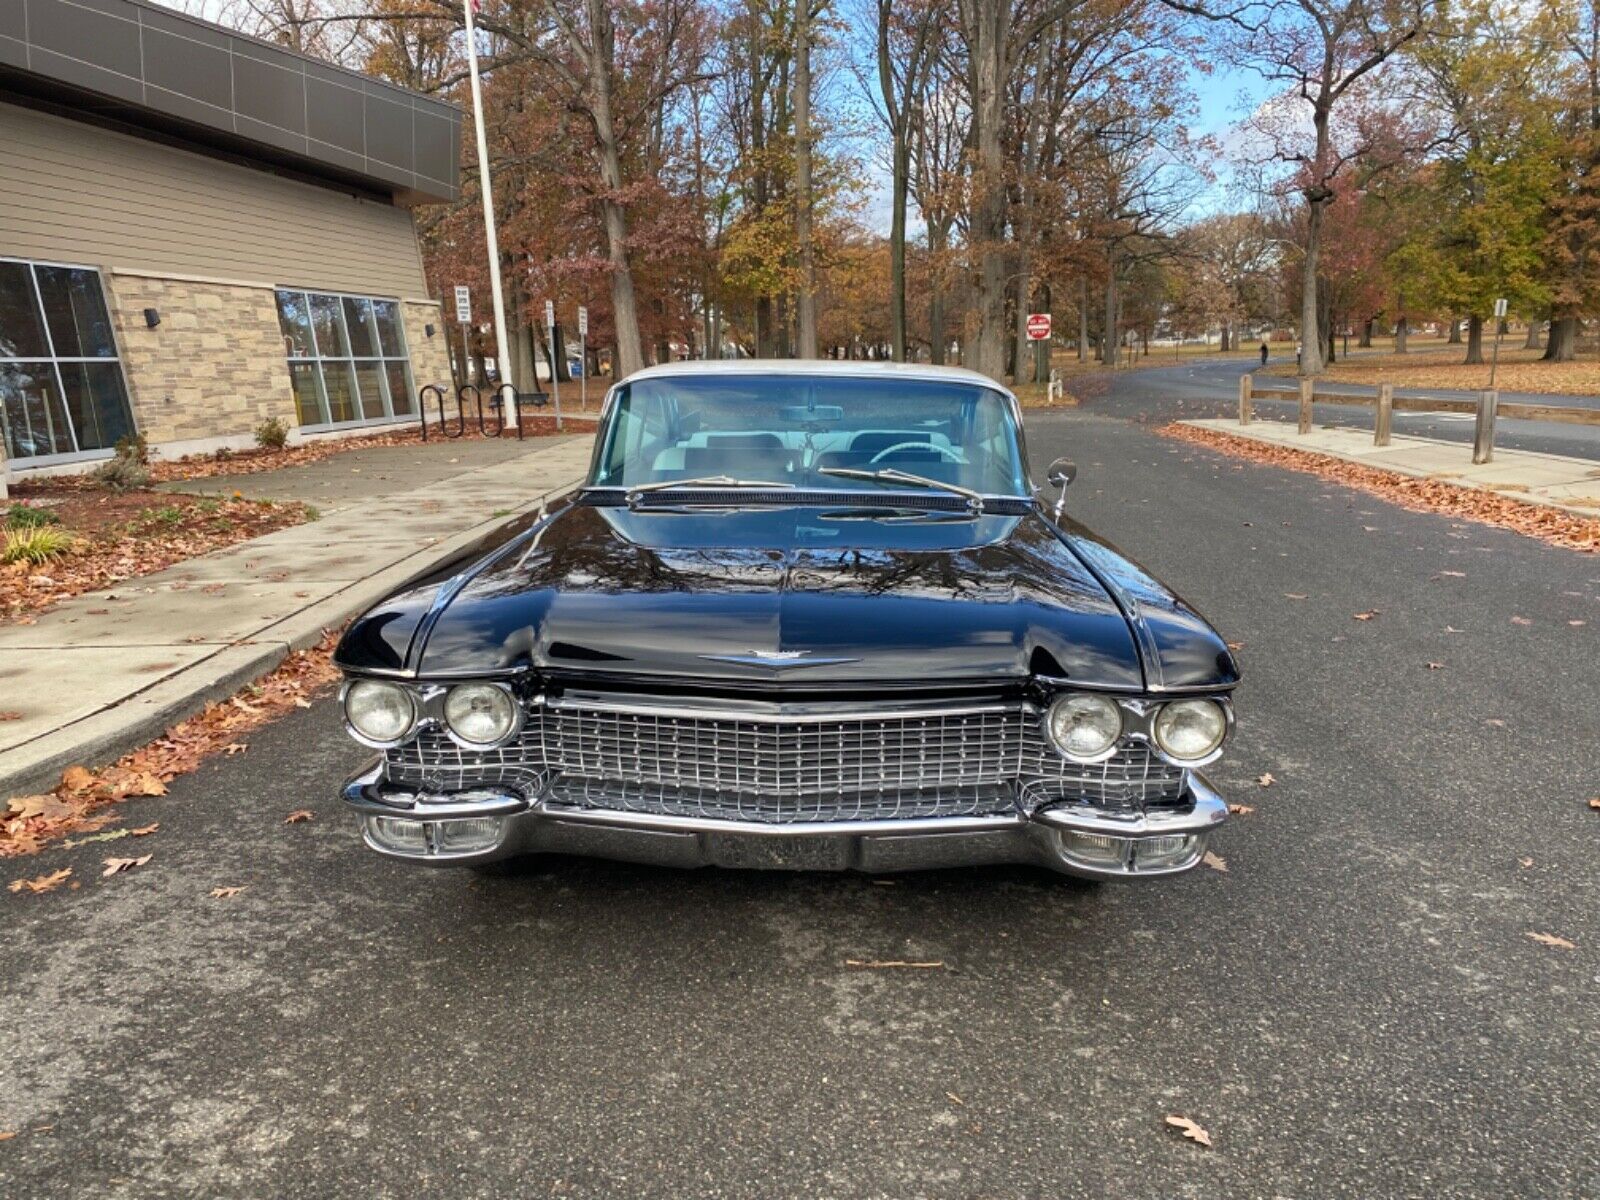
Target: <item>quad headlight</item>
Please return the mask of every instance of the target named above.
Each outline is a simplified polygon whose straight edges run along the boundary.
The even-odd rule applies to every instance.
[[[1227,732],[1227,715],[1221,704],[1209,699],[1190,699],[1169,702],[1161,706],[1153,722],[1152,733],[1157,746],[1172,759],[1182,762],[1194,762],[1207,758],[1220,746]]]
[[[1106,697],[1087,693],[1072,693],[1060,697],[1053,702],[1047,714],[1047,726],[1051,740],[1064,756],[1072,760],[1090,762],[1100,760],[1113,753],[1123,730],[1122,710],[1116,702]]]
[[[391,746],[402,742],[414,729],[417,719],[417,708],[411,692],[403,686],[382,680],[361,679],[351,682],[344,693],[345,717],[350,728],[358,737],[376,746]]]
[[[518,712],[515,700],[506,688],[493,684],[461,684],[449,690],[444,702],[444,718],[450,732],[462,742],[475,746],[491,746],[508,738],[516,729]]]

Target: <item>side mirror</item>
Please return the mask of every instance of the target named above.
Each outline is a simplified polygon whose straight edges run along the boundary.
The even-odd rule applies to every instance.
[[[1054,518],[1059,519],[1064,505],[1065,490],[1076,478],[1077,468],[1074,462],[1064,457],[1055,460],[1050,466],[1047,472],[1048,482],[1060,489],[1053,512]]]

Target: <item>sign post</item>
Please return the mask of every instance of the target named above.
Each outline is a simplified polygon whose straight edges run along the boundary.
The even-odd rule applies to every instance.
[[[545,300],[545,313],[547,328],[547,335],[557,431],[562,431],[562,422],[559,389],[559,365],[555,335],[555,314],[553,301]]]
[[[580,305],[577,310],[578,316],[578,328],[580,336],[580,356],[582,364],[582,372],[580,378],[580,410],[586,412],[586,386],[588,371],[586,344],[588,325],[587,307]]]
[[[472,378],[470,340],[471,315],[470,288],[466,285],[455,285],[454,294],[457,322],[460,327],[462,350],[461,370],[458,380],[470,382]],[[445,329],[448,348],[448,325]]]
[[[1503,298],[1497,298],[1494,303],[1495,335],[1495,343],[1492,355],[1491,370],[1489,378],[1489,389],[1494,390],[1498,356],[1502,334],[1503,322],[1507,312],[1507,300]]]

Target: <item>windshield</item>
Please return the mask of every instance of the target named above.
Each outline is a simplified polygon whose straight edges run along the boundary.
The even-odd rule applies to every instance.
[[[709,375],[647,379],[620,387],[599,440],[600,448],[591,486],[629,488],[717,478],[832,491],[876,492],[913,489],[936,483],[990,495],[1025,496],[1025,477],[1009,403],[1001,393],[975,384],[911,379],[807,375]]]

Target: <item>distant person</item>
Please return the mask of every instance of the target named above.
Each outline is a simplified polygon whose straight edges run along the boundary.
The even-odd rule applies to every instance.
[[[1297,341],[1296,346],[1296,355],[1297,367],[1302,365],[1303,345],[1301,342]]]
[[[1264,366],[1268,363],[1269,351],[1267,342],[1264,339],[1260,347],[1260,357],[1261,365]]]

